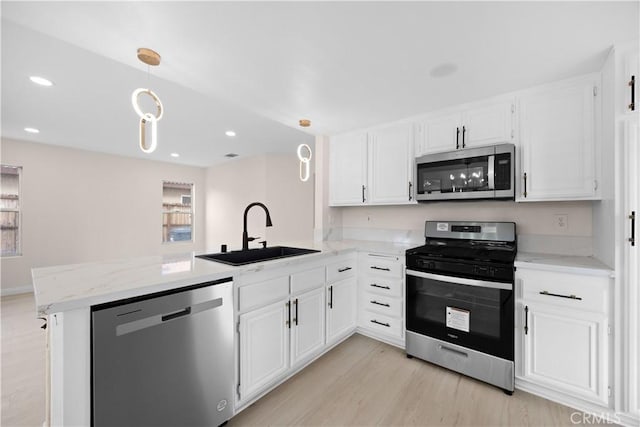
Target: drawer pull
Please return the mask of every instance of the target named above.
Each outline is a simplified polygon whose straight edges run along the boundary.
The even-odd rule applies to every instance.
[[[390,324],[386,323],[380,322],[374,319],[375,320],[371,320],[371,322],[382,326],[389,327],[390,327]]]
[[[345,267],[345,268],[338,269],[339,274],[340,273],[351,270],[353,268],[349,267]]]
[[[372,304],[374,304],[386,307],[390,307],[390,304],[385,303],[381,303],[377,301],[373,300],[369,302]]]
[[[392,289],[388,286],[384,286],[380,285],[373,283],[375,284],[370,284],[371,288],[372,287],[383,289],[389,290]]]
[[[462,351],[449,347],[441,345],[440,345],[437,347],[441,350],[446,351],[459,355],[463,357],[468,357],[468,354]]]
[[[528,313],[529,311],[528,306],[525,306],[524,310],[525,312],[525,319],[524,332],[526,336],[528,333],[528,328],[529,330],[528,323]]]
[[[558,297],[562,298],[578,300],[582,300],[582,298],[575,295],[566,295],[551,293],[547,291],[540,291],[539,294],[544,295]]]
[[[369,267],[372,269],[384,271],[391,271],[390,268],[386,268],[374,266]]]

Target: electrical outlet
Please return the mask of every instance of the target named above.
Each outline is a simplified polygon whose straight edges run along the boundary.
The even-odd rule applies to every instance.
[[[554,229],[557,231],[562,232],[566,232],[568,229],[568,214],[554,214]]]

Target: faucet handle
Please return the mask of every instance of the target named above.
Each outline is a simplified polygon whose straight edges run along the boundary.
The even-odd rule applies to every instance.
[[[249,242],[262,238],[260,237],[248,237],[247,240]]]

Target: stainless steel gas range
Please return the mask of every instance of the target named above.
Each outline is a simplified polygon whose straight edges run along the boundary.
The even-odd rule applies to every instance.
[[[425,245],[406,251],[406,351],[408,357],[417,357],[497,386],[509,394],[514,391],[514,263],[516,252],[515,224],[508,222],[463,222],[427,221],[425,225]]]

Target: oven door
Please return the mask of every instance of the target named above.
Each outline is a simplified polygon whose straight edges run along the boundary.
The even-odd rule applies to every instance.
[[[513,284],[478,280],[407,270],[406,279],[406,330],[438,339],[508,360],[514,361],[514,313]]]

